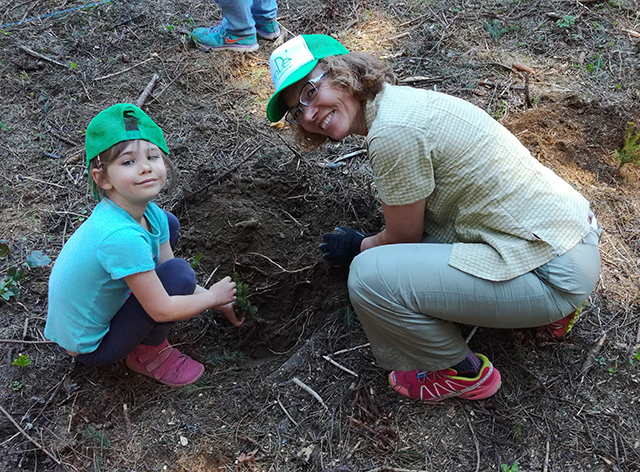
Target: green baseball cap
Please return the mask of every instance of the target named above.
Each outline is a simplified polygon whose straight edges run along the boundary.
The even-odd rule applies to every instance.
[[[289,40],[274,50],[270,57],[270,69],[275,92],[268,101],[266,111],[268,119],[272,122],[278,121],[287,113],[287,106],[281,101],[280,93],[287,87],[302,79],[313,70],[319,60],[328,56],[349,54],[348,50],[337,40],[327,35],[299,35]]]
[[[94,117],[88,125],[85,138],[86,162],[88,168],[91,160],[114,145],[123,141],[142,139],[153,143],[169,156],[169,151],[162,130],[147,114],[135,105],[124,103],[120,103],[107,108]]]

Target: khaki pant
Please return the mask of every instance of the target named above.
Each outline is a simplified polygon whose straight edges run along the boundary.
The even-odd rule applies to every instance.
[[[386,245],[366,250],[355,258],[351,266],[348,283],[351,302],[363,326],[379,365],[389,370],[441,370],[462,361],[468,352],[468,348],[455,323],[494,328],[523,328],[541,326],[562,318],[585,302],[598,280],[600,265],[598,244],[601,228],[592,228],[582,241],[569,251],[533,271],[507,281],[495,282],[472,276],[448,265],[452,245],[432,243]]]

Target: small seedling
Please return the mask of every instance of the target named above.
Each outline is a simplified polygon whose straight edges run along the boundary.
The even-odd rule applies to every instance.
[[[233,351],[229,352],[217,353],[212,353],[207,355],[206,360],[207,364],[214,366],[218,366],[234,364],[239,361],[243,360],[245,356],[243,352],[239,351]]]
[[[576,16],[574,15],[565,15],[561,18],[556,21],[557,26],[562,27],[569,27],[575,24],[575,20]]]
[[[20,292],[20,288],[18,282],[23,279],[26,275],[24,267],[31,268],[48,265],[51,261],[49,257],[45,255],[40,251],[33,251],[24,263],[17,267],[13,265],[9,266],[5,274],[0,277],[0,297],[8,302],[13,296],[15,299],[19,298]],[[11,251],[6,240],[0,240],[0,258],[4,258],[9,256]]]
[[[628,163],[640,164],[640,129],[636,130],[636,124],[633,122],[628,122],[627,124],[624,144],[620,150],[615,150],[614,155],[620,164],[619,165],[618,170]]]
[[[356,317],[356,313],[350,305],[345,306],[340,308],[333,313],[334,316],[339,319],[342,324],[346,327],[351,327],[355,323]]]
[[[98,445],[103,446],[110,446],[110,440],[99,431],[95,428],[93,424],[89,424],[85,429],[81,431],[82,436],[88,440]]]
[[[499,40],[500,36],[510,31],[510,28],[501,27],[501,20],[493,19],[491,23],[487,22],[484,23],[484,26],[494,40]]]
[[[12,365],[23,367],[29,366],[31,364],[31,360],[29,356],[24,354],[20,354],[17,358],[12,361]]]
[[[236,298],[235,306],[237,312],[246,314],[247,315],[253,316],[258,312],[258,307],[252,304],[248,299],[248,289],[247,285],[241,281],[237,272],[234,272],[233,276],[233,280],[236,284],[237,291]]]
[[[500,465],[502,472],[518,472],[519,470],[518,463],[517,461],[513,461],[515,462],[510,466],[504,463]]]
[[[194,260],[190,262],[190,266],[194,269],[199,265],[203,255],[204,254],[200,253],[199,254],[195,256]]]
[[[17,381],[13,381],[11,385],[13,391],[18,392],[23,386],[23,384],[19,381],[15,380]]]

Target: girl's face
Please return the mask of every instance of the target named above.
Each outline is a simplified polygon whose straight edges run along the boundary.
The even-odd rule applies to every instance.
[[[300,105],[300,93],[309,80],[319,77],[323,71],[320,67],[316,67],[304,78],[285,89],[281,94],[288,109],[297,106],[303,111],[297,118],[298,124],[308,132],[322,135],[336,140],[340,140],[352,134],[366,135],[367,131],[362,103],[346,90],[340,86],[332,84],[330,77],[326,76],[315,83],[317,90],[317,96],[311,106]]]
[[[92,174],[98,186],[105,190],[107,197],[123,208],[131,205],[146,204],[158,194],[165,184],[167,176],[166,167],[161,150],[155,145],[147,141],[141,140],[133,140],[124,149],[120,155],[111,161],[105,169],[94,169]]]

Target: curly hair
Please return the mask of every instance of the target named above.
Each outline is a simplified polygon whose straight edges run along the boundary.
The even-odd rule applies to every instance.
[[[334,56],[329,56],[319,61],[317,65],[328,72],[327,77],[333,85],[339,86],[358,99],[363,107],[366,102],[374,98],[382,89],[384,83],[397,84],[397,79],[393,71],[380,60],[366,53],[353,52],[349,54]],[[296,142],[304,149],[311,151],[316,149],[323,145],[329,138],[320,134],[308,132],[300,126],[293,126],[293,131]]]

